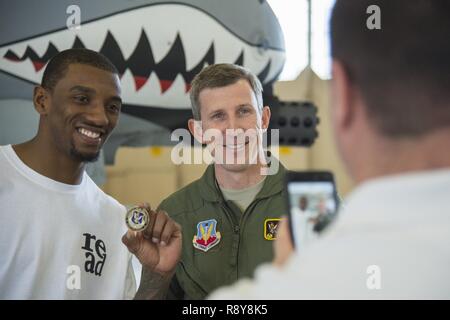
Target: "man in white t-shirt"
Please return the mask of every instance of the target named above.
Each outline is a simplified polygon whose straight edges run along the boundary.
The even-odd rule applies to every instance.
[[[121,110],[120,83],[117,70],[107,58],[96,52],[84,49],[69,49],[54,56],[45,69],[41,85],[35,88],[33,102],[40,117],[38,133],[33,139],[22,144],[0,146],[0,299],[114,299],[133,298],[135,294],[135,283],[129,251],[133,252],[143,265],[144,271],[153,275],[153,290],[145,293],[147,298],[158,298],[164,295],[181,251],[181,230],[164,212],[151,212],[150,226],[142,233],[127,232],[125,225],[125,207],[99,189],[85,172],[85,163],[96,159],[104,142],[116,125]]]
[[[331,17],[331,44],[333,61],[331,90],[332,116],[334,133],[340,153],[357,187],[346,200],[337,220],[313,245],[294,254],[286,222],[281,224],[275,247],[275,262],[257,269],[254,281],[243,281],[231,288],[220,289],[210,297],[216,299],[450,299],[450,51],[450,2],[446,0],[418,0],[406,2],[399,0],[361,0],[355,1],[337,0]]]

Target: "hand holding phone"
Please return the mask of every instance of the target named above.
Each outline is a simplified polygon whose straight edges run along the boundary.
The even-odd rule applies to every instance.
[[[333,174],[325,171],[316,171],[294,172],[291,171],[286,174],[287,205],[289,209],[289,222],[292,239],[295,249],[303,248],[314,241],[319,235],[334,219],[336,215],[338,207],[338,199]]]

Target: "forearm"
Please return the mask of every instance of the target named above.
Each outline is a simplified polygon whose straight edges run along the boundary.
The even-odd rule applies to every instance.
[[[170,283],[174,273],[171,273],[167,275],[162,275],[158,273],[152,272],[144,268],[142,272],[142,275],[139,287],[137,291],[134,299],[139,300],[159,300],[166,299],[167,293],[169,289]]]

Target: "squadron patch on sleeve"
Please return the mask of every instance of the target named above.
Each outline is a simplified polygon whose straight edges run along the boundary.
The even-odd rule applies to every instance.
[[[277,218],[269,218],[264,221],[264,238],[267,240],[276,240],[278,230],[278,226],[281,219]]]

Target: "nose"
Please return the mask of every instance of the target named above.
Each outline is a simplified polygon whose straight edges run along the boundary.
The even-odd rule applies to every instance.
[[[109,123],[109,119],[107,115],[106,110],[102,103],[96,102],[97,103],[93,103],[86,115],[87,120],[90,122],[94,125],[101,127],[107,126]]]
[[[243,127],[241,123],[240,124],[239,119],[235,119],[237,118],[233,116],[229,116],[222,130],[225,134],[227,129],[228,129],[232,131],[234,130],[243,129]]]
[[[227,122],[222,131],[224,139],[226,139],[227,143],[237,143],[239,138],[245,131],[244,127],[240,121],[234,117],[230,116],[232,117],[229,117]]]

